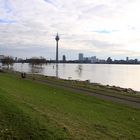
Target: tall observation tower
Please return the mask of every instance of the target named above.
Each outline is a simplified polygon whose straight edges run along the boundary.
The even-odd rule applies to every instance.
[[[55,38],[56,42],[56,63],[58,63],[58,43],[60,39],[58,33],[57,34]]]

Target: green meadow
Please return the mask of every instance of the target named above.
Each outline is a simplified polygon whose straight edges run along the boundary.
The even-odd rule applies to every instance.
[[[85,94],[72,92],[72,91],[64,89],[60,87],[53,87],[46,84],[40,83],[33,80],[25,79],[21,79],[20,76],[7,73],[0,73],[0,140],[136,140],[140,139],[140,110],[138,109],[115,103],[108,101],[101,100],[91,96]]]

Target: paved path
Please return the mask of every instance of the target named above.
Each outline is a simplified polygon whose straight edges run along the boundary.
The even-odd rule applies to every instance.
[[[45,84],[46,84],[52,87],[56,87],[71,91],[77,93],[82,93],[88,95],[93,96],[100,99],[114,102],[122,104],[135,108],[140,109],[140,98],[133,97],[127,96],[121,96],[121,95],[118,97],[111,95],[107,95],[105,94],[92,92],[85,89],[85,90],[78,88],[70,86],[72,85],[57,83],[52,81],[46,80],[48,79],[44,80],[37,79],[34,81],[39,82]]]

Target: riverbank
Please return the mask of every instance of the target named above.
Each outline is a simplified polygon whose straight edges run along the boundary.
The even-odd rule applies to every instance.
[[[81,91],[77,92],[57,86],[52,86],[46,81],[42,80],[55,81],[52,83],[66,84],[70,85],[69,81],[62,80],[52,77],[48,77],[37,75],[27,75],[27,78],[21,78],[19,73],[0,73],[0,114],[1,118],[0,123],[0,138],[5,139],[31,139],[38,140],[47,139],[51,140],[60,139],[67,139],[78,140],[82,139],[87,140],[87,139],[91,140],[102,139],[106,140],[119,139],[140,139],[139,129],[140,131],[140,110],[135,108],[105,100],[96,98],[96,97],[84,94]],[[76,87],[79,83],[82,86],[78,80]],[[70,81],[74,84],[75,84],[75,81]]]
[[[140,66],[132,65],[108,65],[84,64],[58,64],[58,67],[56,67],[56,64],[48,64],[44,65],[41,67],[32,67],[32,66],[25,63],[25,64],[16,63],[10,68],[16,71],[30,73],[35,72],[33,73],[38,73],[44,75],[50,76],[54,76],[58,75],[58,77],[65,79],[69,79],[71,76],[71,79],[76,80],[90,80],[90,82],[96,83],[100,83],[104,85],[113,85],[125,88],[130,88],[137,91],[140,91],[140,85],[139,87],[140,80],[139,76],[140,78]]]
[[[94,96],[100,99],[111,101],[127,105],[132,106],[130,107],[140,108],[140,92],[132,90],[133,89],[127,88],[129,89],[125,88],[117,87],[115,86],[103,85],[96,83],[90,83],[87,79],[86,81],[68,80],[55,77],[50,76],[46,76],[37,74],[26,74],[26,79],[34,80],[34,82],[36,82],[50,85],[51,86],[58,87],[69,90],[77,92],[79,92],[83,93],[87,95]],[[4,71],[16,76],[24,78],[23,77],[23,76],[20,72],[8,70]]]

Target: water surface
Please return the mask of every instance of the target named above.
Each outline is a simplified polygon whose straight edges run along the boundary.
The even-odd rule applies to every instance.
[[[58,68],[56,65],[57,64],[51,64],[43,65],[42,67],[38,67],[34,68],[30,66],[30,65],[26,63],[24,64],[17,63],[13,65],[14,70],[23,72],[32,73],[37,73],[50,76],[57,76],[61,78],[67,79],[84,80],[89,80],[92,82],[100,83],[106,85],[114,85],[126,88],[132,88],[132,89],[140,91],[140,65],[122,65],[102,64],[58,64]]]

